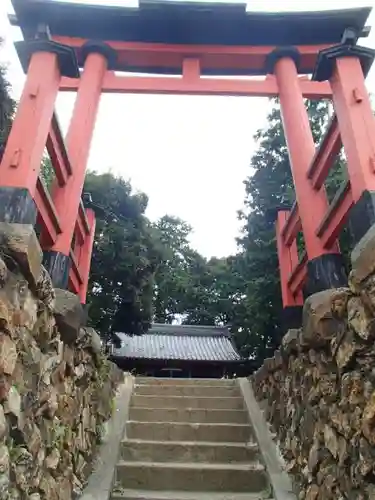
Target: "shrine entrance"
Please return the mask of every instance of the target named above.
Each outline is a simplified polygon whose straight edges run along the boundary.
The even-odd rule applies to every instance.
[[[321,12],[281,13],[247,13],[245,4],[204,3],[140,0],[138,9],[74,4],[48,0],[12,0],[15,13],[11,18],[12,24],[21,28],[25,40],[16,45],[27,79],[0,167],[0,222],[35,225],[38,220],[42,228],[40,241],[44,254],[44,262],[56,287],[69,288],[85,302],[95,224],[94,212],[84,209],[81,197],[90,146],[101,93],[137,93],[279,97],[283,122],[295,188],[296,202],[289,210],[279,210],[276,230],[284,310],[287,327],[298,326],[303,302],[302,290],[312,293],[329,288],[345,285],[347,280],[337,239],[342,228],[351,219],[354,246],[375,223],[375,123],[365,85],[365,77],[374,59],[375,51],[358,45],[356,41],[370,32],[365,25],[371,9],[363,8]],[[303,98],[332,100],[335,112],[319,148],[315,147]],[[323,184],[343,144],[347,158],[349,179],[330,205]],[[55,101],[59,91],[77,91],[77,97],[67,136],[63,138],[55,112]],[[39,179],[40,165],[46,146],[57,174],[51,197]],[[306,251],[302,259],[298,258],[296,236],[302,230]]]

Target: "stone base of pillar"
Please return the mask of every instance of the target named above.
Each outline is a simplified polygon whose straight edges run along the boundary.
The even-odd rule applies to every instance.
[[[334,288],[347,287],[348,281],[344,261],[342,254],[326,254],[309,261],[307,265],[307,274],[306,293],[308,296],[321,291]]]
[[[55,288],[66,289],[68,288],[68,281],[71,262],[70,257],[63,254],[59,252],[51,251],[45,251],[43,258],[43,264],[46,269],[51,276],[52,282]]]
[[[37,215],[37,208],[33,199],[28,189],[15,187],[0,187],[0,222],[24,224],[28,224],[35,226]]]
[[[284,333],[291,329],[299,329],[302,325],[302,316],[303,306],[288,306],[283,309],[282,318],[282,327]]]

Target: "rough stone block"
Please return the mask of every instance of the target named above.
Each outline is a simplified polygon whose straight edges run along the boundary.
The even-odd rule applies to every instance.
[[[351,280],[354,283],[360,283],[375,271],[375,225],[373,225],[356,245],[351,254],[352,269]]]
[[[6,419],[3,406],[4,405],[0,404],[0,440],[2,440],[6,434],[8,428]]]
[[[55,289],[55,302],[53,311],[55,316],[57,326],[59,330],[61,338],[64,343],[70,344],[74,343],[77,338],[84,319],[83,309],[78,296],[66,290]]]
[[[13,224],[2,222],[0,224],[0,248],[12,258],[13,258],[20,267],[20,269],[29,283],[34,289],[40,276],[43,254],[33,226],[29,224]]]
[[[96,354],[100,354],[101,353],[102,345],[101,340],[98,334],[93,328],[89,328],[90,333],[91,337],[91,345],[92,351],[96,353]]]
[[[336,335],[340,329],[340,321],[336,316],[334,312],[334,305],[336,300],[342,298],[343,290],[339,289],[329,289],[317,293],[309,297],[305,302],[303,312],[303,328],[301,338],[303,345],[308,346],[314,346],[323,345],[329,343]]]
[[[317,500],[319,493],[319,487],[315,484],[308,486],[308,489],[306,493],[306,500]]]
[[[282,366],[282,359],[280,355],[280,351],[276,350],[274,357],[265,359],[264,361],[264,365],[267,371],[270,373],[274,372]]]
[[[88,348],[95,354],[100,354],[101,352],[102,346],[100,338],[96,331],[90,327],[82,327],[80,334],[80,340],[83,348]]]
[[[11,386],[8,393],[6,401],[4,403],[4,410],[5,414],[10,414],[14,415],[17,419],[19,419],[21,415],[21,398],[16,387],[15,386]]]
[[[350,330],[345,332],[341,339],[340,338],[341,342],[337,345],[336,352],[336,357],[335,355],[337,365],[340,370],[345,370],[352,360],[355,355],[357,347],[356,348],[356,343],[353,332]]]
[[[362,419],[362,431],[367,440],[372,444],[370,445],[375,445],[375,392],[373,392],[368,400],[363,412]]]
[[[298,352],[300,346],[300,342],[301,330],[299,329],[290,329],[285,335],[282,340],[282,351],[287,354],[289,354],[293,352]]]
[[[0,374],[12,375],[15,368],[16,363],[17,359],[17,353],[16,346],[12,339],[6,334],[0,334]]]
[[[41,266],[41,270],[40,275],[37,282],[36,290],[36,294],[39,299],[48,307],[48,309],[52,310],[55,302],[55,293],[51,277],[47,271],[44,266]]]
[[[360,284],[359,289],[359,294],[363,303],[367,310],[371,312],[374,317],[375,313],[375,274],[371,274]]]
[[[369,313],[363,303],[360,297],[352,297],[348,303],[348,320],[349,324],[358,336],[365,340],[371,340],[375,339],[375,320]]]
[[[5,302],[5,298],[0,296],[0,328],[1,330],[6,332],[11,333],[11,319],[9,311],[11,310],[10,304]]]

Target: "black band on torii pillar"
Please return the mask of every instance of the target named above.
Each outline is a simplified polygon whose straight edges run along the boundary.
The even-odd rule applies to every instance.
[[[341,44],[323,50],[319,52],[314,72],[312,76],[312,80],[317,81],[324,81],[329,80],[332,76],[336,59],[343,57],[356,57],[360,60],[363,72],[367,75],[375,56],[375,50],[365,47],[349,44]]]
[[[71,262],[70,257],[63,254],[59,252],[53,251],[44,251],[43,260],[43,264],[46,269],[50,275],[53,284],[55,288],[66,289],[68,288],[68,284]]]
[[[350,210],[349,213],[349,221],[348,223],[350,231],[353,248],[355,246],[375,223],[375,192],[366,190],[362,194],[360,198]]]
[[[74,49],[69,46],[48,40],[40,39],[16,42],[15,46],[24,71],[26,73],[32,56],[34,53],[41,52],[49,52],[57,55],[61,77],[62,76],[73,78],[79,78],[79,69]]]
[[[269,54],[266,59],[265,69],[268,74],[273,74],[275,65],[277,61],[283,58],[291,58],[295,63],[298,70],[300,66],[301,55],[297,47],[290,46],[284,47],[278,47]]]
[[[105,43],[101,41],[92,40],[88,40],[79,50],[79,65],[83,66],[89,54],[94,53],[100,54],[106,58],[107,62],[107,66],[109,70],[115,69],[117,60],[117,53],[112,47]]]
[[[307,272],[306,295],[308,296],[321,291],[334,288],[346,287],[348,282],[344,261],[342,254],[333,253],[331,254],[325,254],[309,261],[307,265]]]

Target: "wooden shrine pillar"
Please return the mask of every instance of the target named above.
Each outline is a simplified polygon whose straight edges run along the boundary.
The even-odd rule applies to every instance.
[[[73,113],[66,139],[67,149],[72,166],[72,174],[63,188],[53,190],[53,201],[59,214],[62,231],[58,236],[54,244],[45,253],[45,265],[51,276],[55,286],[61,288],[67,288],[70,266],[70,253],[85,176],[89,153],[101,95],[103,81],[107,70],[115,56],[115,52],[104,43],[88,42],[80,49],[85,60],[83,72],[81,76]]]
[[[307,173],[315,153],[315,146],[303,97],[298,79],[297,67],[299,59],[299,51],[294,48],[283,48],[274,51],[268,61],[276,77],[279,93],[282,118],[294,183],[298,206],[308,259],[306,292],[310,294],[326,289],[339,287],[345,285],[347,281],[341,253],[337,241],[329,250],[325,249],[317,234],[317,230],[328,209],[328,202],[324,188],[317,190],[313,188],[308,178]]]
[[[73,49],[64,45],[46,40],[32,40],[32,41],[17,42],[16,46],[27,73],[26,81],[4,152],[0,167],[0,222],[27,224],[35,225],[37,217],[37,210],[35,202],[36,187],[47,138],[50,128],[61,76],[78,77],[78,67]]]
[[[366,74],[373,61],[375,50],[350,44],[342,44],[320,52],[313,78],[319,81],[329,80],[333,91],[333,102],[339,125],[342,141],[347,158],[347,163],[352,196],[355,204],[350,213],[349,217],[353,243],[357,244],[366,233],[375,223],[375,122],[374,117],[365,83],[364,71]]]

